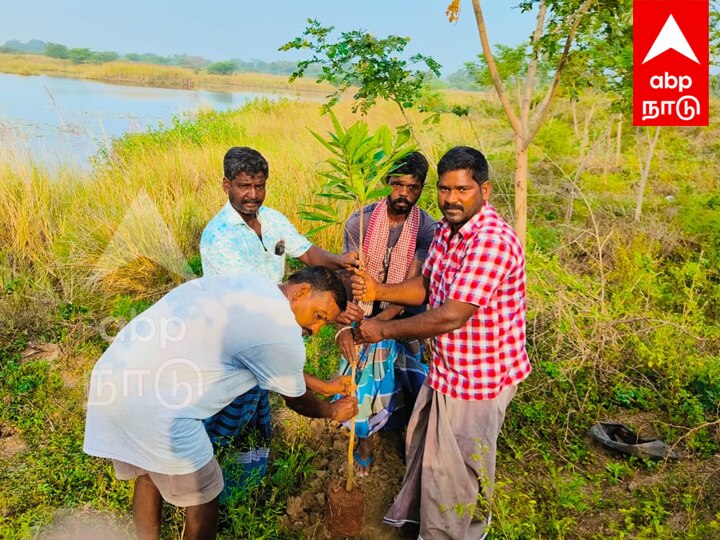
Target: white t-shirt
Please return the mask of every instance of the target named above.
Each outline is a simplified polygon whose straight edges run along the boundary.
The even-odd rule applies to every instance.
[[[214,451],[201,421],[222,409],[236,397],[256,386],[290,397],[302,396],[306,390],[303,373],[305,350],[300,327],[296,322],[287,299],[277,285],[268,279],[250,274],[228,274],[199,278],[177,287],[125,326],[96,364],[91,375],[84,446],[84,451],[90,455],[121,460],[152,472],[175,475],[191,473],[208,463]]]

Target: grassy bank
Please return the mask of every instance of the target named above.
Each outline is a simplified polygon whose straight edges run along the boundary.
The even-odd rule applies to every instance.
[[[570,108],[560,105],[532,148],[528,259],[529,293],[528,341],[534,372],[511,405],[501,439],[492,537],[497,539],[672,538],[703,539],[720,538],[720,498],[718,412],[720,396],[720,177],[718,117],[705,129],[663,129],[640,223],[632,220],[644,138],[625,125],[619,162],[614,161],[615,140],[603,136],[610,119],[600,96],[584,96],[578,115],[595,111],[586,137],[575,131]],[[120,138],[90,174],[66,169],[51,173],[17,158],[0,164],[0,283],[0,534],[7,539],[36,537],[45,525],[71,512],[91,521],[110,519],[126,530],[131,487],[115,480],[108,463],[81,454],[85,376],[118,328],[169,288],[199,271],[198,242],[203,227],[223,203],[221,160],[228,146],[242,144],[258,148],[271,163],[267,205],[286,213],[302,232],[312,227],[297,218],[298,204],[310,202],[320,181],[316,171],[327,154],[307,130],[326,132],[330,120],[319,116],[316,104],[256,101],[236,112],[203,114],[195,121],[176,121],[172,127]],[[295,538],[304,533],[283,517],[289,499],[296,498],[313,474],[312,457],[322,452],[309,432],[291,430],[277,438],[267,491],[250,493],[230,515],[225,538]],[[507,217],[512,211],[513,142],[498,105],[483,101],[468,119],[445,115],[437,125],[417,125],[420,139],[435,160],[452,145],[469,144],[485,150],[491,163],[495,206]],[[585,434],[599,420],[618,420],[673,444],[683,457],[679,462],[648,462],[611,455],[591,445]],[[326,333],[309,346],[309,368],[325,374],[333,372],[336,354]],[[381,105],[366,118],[371,125],[404,123],[392,105]],[[315,242],[333,251],[340,247],[340,228],[325,230]],[[178,536],[182,515],[168,510],[164,517],[169,539]],[[586,163],[571,202],[571,180],[581,162]],[[423,200],[433,213],[432,173]],[[342,106],[338,116],[345,125],[356,119]]]
[[[74,64],[67,60],[58,59],[37,55],[0,53],[0,72],[22,75],[46,75],[85,79],[132,85],[183,89],[258,90],[267,91],[327,93],[331,92],[331,86],[324,84],[317,84],[312,80],[300,80],[290,85],[285,76],[255,73],[241,73],[230,75],[215,75],[197,72],[189,68],[116,61],[99,64]]]

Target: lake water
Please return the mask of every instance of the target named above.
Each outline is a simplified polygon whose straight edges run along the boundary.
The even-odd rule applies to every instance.
[[[0,73],[0,159],[10,156],[14,159],[32,157],[38,162],[51,166],[60,163],[67,163],[84,167],[102,145],[127,132],[143,131],[162,122],[167,125],[174,116],[191,115],[201,110],[213,109],[221,111],[238,108],[254,98],[280,99],[280,94],[197,90],[184,90],[118,85],[84,80],[43,76],[23,76]]]

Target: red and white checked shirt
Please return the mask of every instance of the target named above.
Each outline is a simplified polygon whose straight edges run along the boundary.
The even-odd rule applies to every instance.
[[[450,299],[479,307],[460,329],[434,337],[431,344],[432,360],[427,382],[431,388],[457,399],[468,400],[494,399],[507,385],[516,384],[528,377],[531,369],[525,346],[526,310],[526,280],[523,248],[514,230],[500,217],[492,206],[486,203],[478,214],[462,226],[451,239],[451,226],[445,219],[441,220],[422,270],[423,275],[429,278],[429,308],[437,308]]]

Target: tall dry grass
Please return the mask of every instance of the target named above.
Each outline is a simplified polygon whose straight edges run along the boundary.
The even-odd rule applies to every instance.
[[[152,298],[198,270],[198,245],[202,229],[227,199],[221,187],[223,155],[230,146],[245,145],[258,149],[271,163],[267,205],[285,213],[302,233],[315,226],[298,218],[299,205],[310,203],[323,182],[318,174],[328,153],[310,134],[310,130],[323,134],[331,129],[330,119],[319,114],[318,103],[258,100],[229,113],[203,112],[196,121],[179,120],[169,127],[127,136],[115,141],[109,158],[88,171],[68,166],[50,169],[28,160],[25,152],[3,141],[0,157],[0,265],[0,288],[13,288],[14,302],[45,305],[47,300],[99,306],[112,292]],[[460,143],[480,147],[489,158],[494,186],[494,205],[511,219],[513,146],[510,129],[504,124],[498,104],[489,103],[472,115],[472,125],[467,119],[444,114],[439,123],[424,125],[421,116],[411,112],[420,142],[435,163],[447,149]],[[561,212],[565,199],[559,165],[570,171],[578,163],[567,122],[552,120],[537,139],[544,147],[534,149],[532,211],[537,211],[540,197],[545,212]],[[397,128],[405,122],[396,106],[384,102],[364,117],[372,129],[384,123]],[[616,189],[618,197],[632,200],[633,190],[625,172],[609,178],[603,190]],[[334,252],[341,248],[341,226],[323,230],[313,241]],[[359,119],[345,101],[335,111],[345,126]],[[435,177],[431,169],[424,202],[432,202]],[[605,182],[598,173],[592,180]]]
[[[72,76],[72,73],[77,73],[75,66],[66,60],[61,60],[39,55],[0,53],[0,72],[24,75],[35,75],[44,74],[53,75]]]
[[[172,128],[127,136],[115,142],[109,159],[88,172],[69,167],[50,170],[28,160],[22,153],[0,154],[0,203],[5,210],[0,215],[0,287],[14,286],[15,297],[44,307],[50,301],[102,307],[109,293],[127,293],[139,297],[154,297],[191,275],[191,267],[197,270],[198,244],[203,227],[227,200],[221,187],[223,155],[230,146],[245,145],[258,149],[270,162],[270,177],[266,204],[286,214],[302,233],[314,227],[298,218],[299,205],[311,202],[321,183],[318,171],[328,153],[310,134],[310,129],[323,134],[332,128],[329,119],[320,115],[317,103],[286,101],[276,103],[260,100],[232,113],[202,113],[197,122],[180,121]],[[472,140],[472,133],[466,121],[449,116],[436,125],[419,126],[418,132],[426,148],[432,148],[436,159],[447,147]],[[384,123],[397,127],[405,121],[393,105],[383,104],[365,118],[372,128]],[[341,226],[322,231],[313,241],[334,252],[341,248]],[[347,125],[358,119],[346,104],[338,109],[339,120]]]
[[[37,75],[42,74],[146,86],[189,89],[204,88],[230,90],[253,90],[307,93],[317,93],[328,94],[332,89],[328,84],[316,84],[314,80],[302,79],[290,84],[286,76],[256,73],[240,73],[226,76],[209,74],[182,67],[117,61],[100,64],[74,64],[67,60],[57,59],[39,55],[14,54],[0,53],[0,72],[23,75]]]

